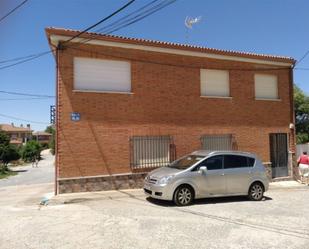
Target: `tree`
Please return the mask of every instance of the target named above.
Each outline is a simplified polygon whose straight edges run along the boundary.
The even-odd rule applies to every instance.
[[[297,143],[305,143],[309,142],[309,96],[306,95],[300,88],[295,85],[294,86],[294,101],[295,117],[296,131],[297,139]]]
[[[54,156],[55,152],[55,133],[56,133],[55,129],[53,125],[49,125],[51,126],[47,126],[45,130],[45,132],[47,132],[51,134],[52,134],[51,141],[50,139],[49,145],[50,150],[51,148],[51,152]]]
[[[16,146],[9,144],[10,139],[9,138],[5,133],[1,132],[0,133],[0,167],[0,173],[4,174],[5,173],[9,171],[7,165],[8,167],[9,162],[14,161],[12,160],[17,160],[21,157],[20,156],[16,147]]]
[[[2,131],[0,131],[0,145],[8,145],[10,140],[9,136],[8,136]]]
[[[41,144],[34,140],[30,140],[32,141],[28,141],[24,146],[22,150],[22,159],[27,162],[30,162],[36,159],[36,158],[40,158],[41,148]]]

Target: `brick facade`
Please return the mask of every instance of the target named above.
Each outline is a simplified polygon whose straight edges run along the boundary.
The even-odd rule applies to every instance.
[[[293,122],[291,69],[287,68],[260,70],[270,66],[245,62],[197,57],[98,45],[83,45],[73,48],[68,47],[57,52],[58,64],[57,95],[57,177],[60,182],[64,178],[72,178],[131,173],[129,140],[131,136],[142,135],[172,135],[176,148],[177,157],[201,148],[200,136],[207,134],[233,134],[239,150],[256,153],[265,162],[270,162],[269,133],[287,133],[289,140],[289,150],[294,151],[294,130],[289,127]],[[73,90],[73,56],[83,57],[128,60],[131,64],[131,94],[80,92]],[[216,98],[200,97],[200,68],[219,69],[229,69],[231,98]],[[278,75],[278,81],[279,101],[255,100],[254,91],[254,76],[255,72]],[[82,119],[78,122],[72,122],[70,118],[71,112],[79,112]],[[49,34],[54,31],[48,30]]]

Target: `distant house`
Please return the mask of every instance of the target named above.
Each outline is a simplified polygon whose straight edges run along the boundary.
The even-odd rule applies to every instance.
[[[18,127],[12,123],[10,124],[0,124],[0,130],[6,133],[10,138],[10,143],[13,144],[17,145],[21,145],[26,142],[32,138],[32,131],[29,124],[25,127],[22,125]]]
[[[36,131],[38,132],[33,132],[32,135],[33,135],[33,139],[34,139],[39,142],[39,143],[43,145],[44,144],[48,144],[50,141],[52,136],[53,135],[49,133],[44,131]]]

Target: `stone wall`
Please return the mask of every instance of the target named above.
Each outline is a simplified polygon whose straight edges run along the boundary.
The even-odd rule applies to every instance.
[[[98,191],[102,191],[120,189],[127,189],[142,188],[144,179],[147,173],[130,173],[128,174],[110,175],[94,177],[89,177],[66,179],[58,179],[58,194],[78,192]]]

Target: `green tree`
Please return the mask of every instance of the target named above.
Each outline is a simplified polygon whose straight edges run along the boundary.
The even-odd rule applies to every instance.
[[[51,141],[50,139],[49,145],[50,150],[51,148],[51,152],[54,156],[55,152],[55,133],[56,133],[55,129],[53,125],[49,126],[47,126],[45,130],[45,132],[47,132],[51,134],[52,134]]]
[[[36,159],[36,158],[40,158],[41,148],[41,144],[34,140],[30,140],[32,141],[28,141],[24,146],[22,150],[22,159],[27,162],[30,162]]]
[[[18,160],[20,157],[16,146],[9,144],[10,139],[9,138],[5,133],[1,132],[0,133],[0,165],[1,163],[0,172],[2,174],[4,174],[9,171],[8,166],[9,162],[10,162],[14,160]]]
[[[306,95],[300,88],[295,85],[294,86],[294,99],[295,117],[296,131],[297,139],[297,143],[305,143],[309,142],[309,96]]]

